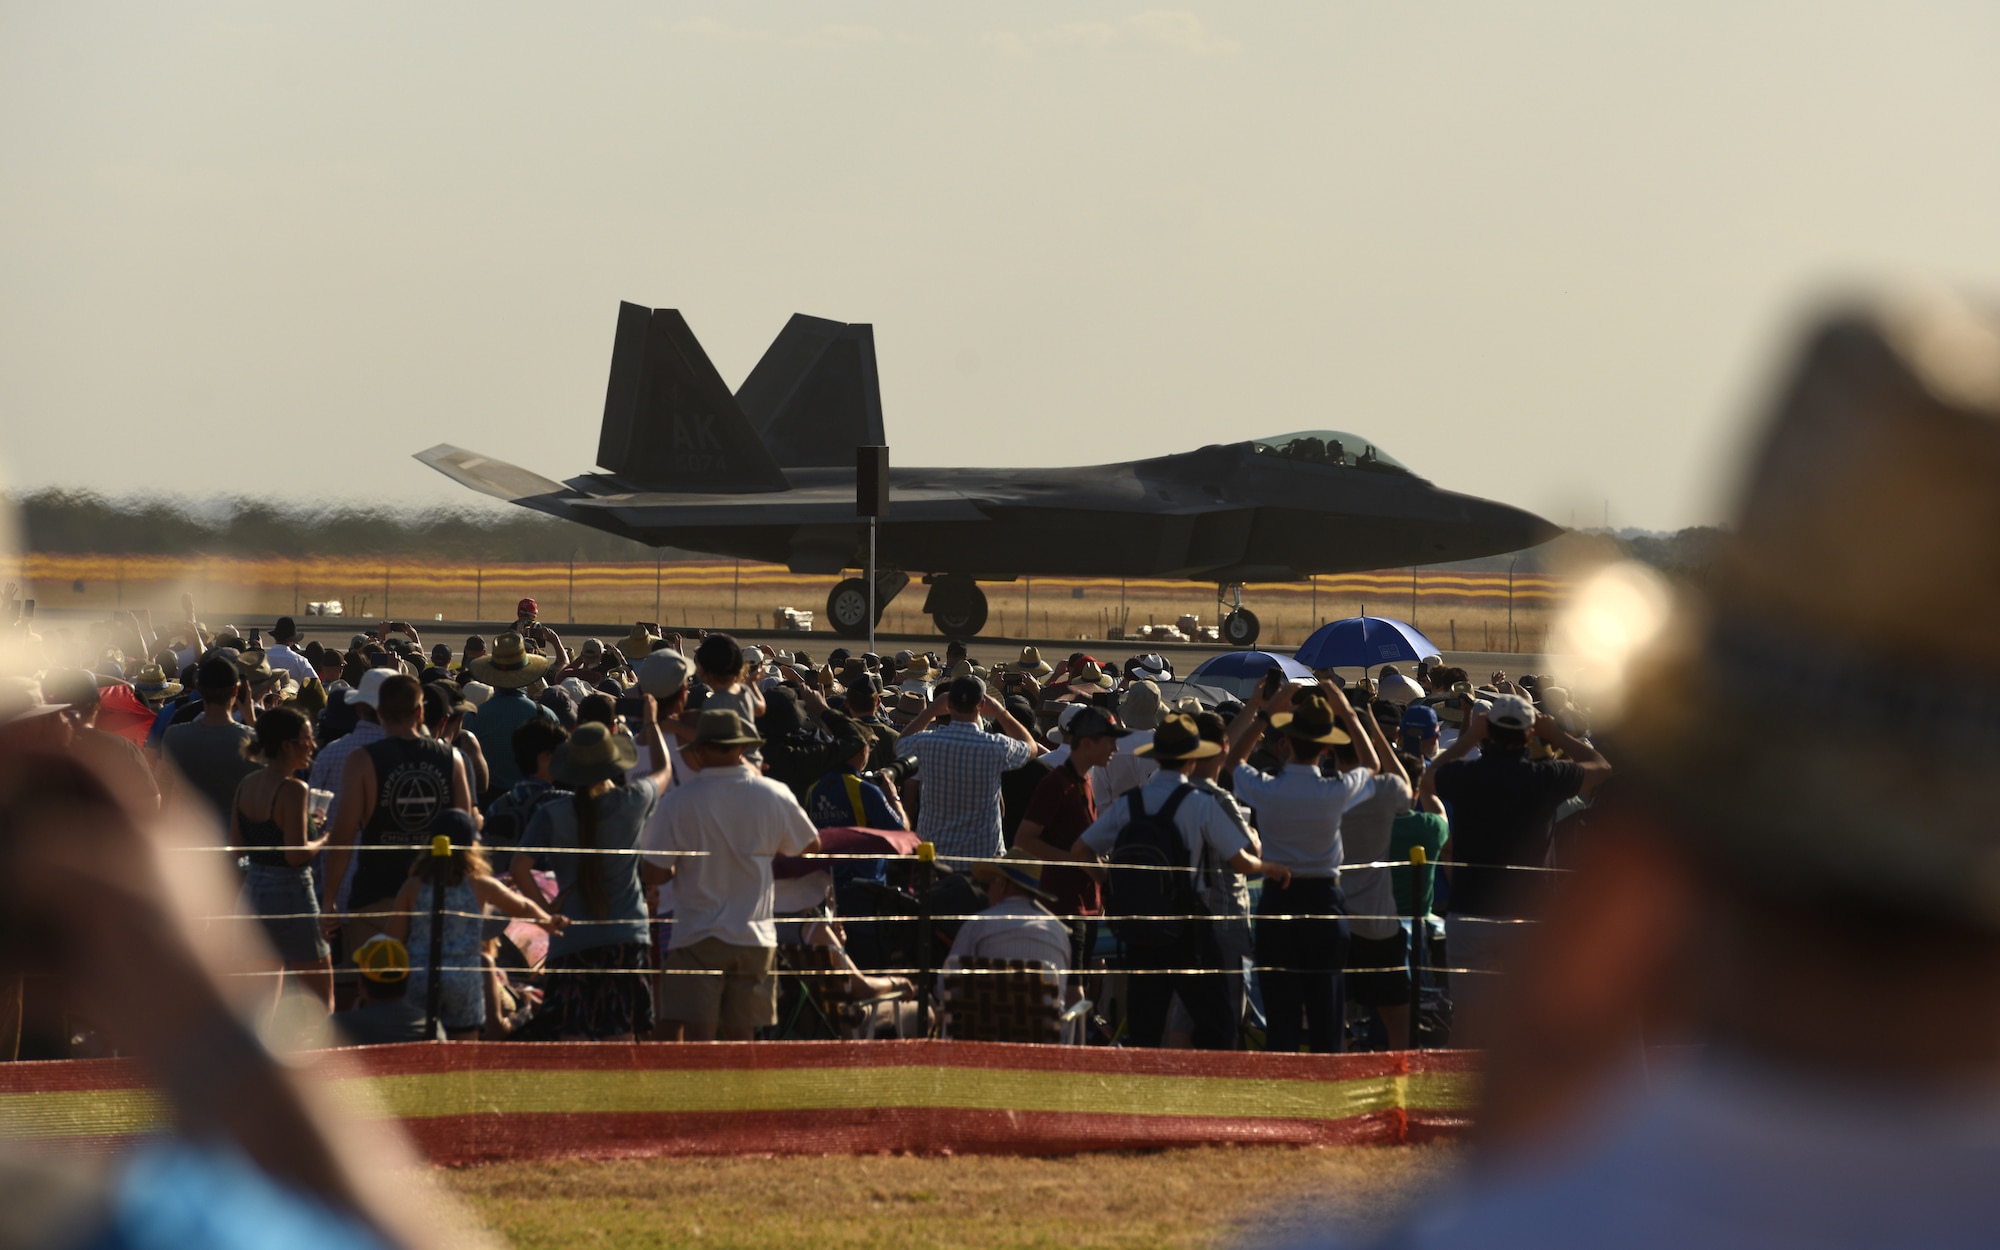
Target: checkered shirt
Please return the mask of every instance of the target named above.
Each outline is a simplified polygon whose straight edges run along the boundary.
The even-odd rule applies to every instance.
[[[1002,826],[1001,773],[1027,764],[1035,756],[1032,745],[1011,737],[987,733],[977,723],[953,722],[900,740],[900,756],[918,759],[921,802],[917,833],[934,845],[940,858],[996,858],[1003,853]]]

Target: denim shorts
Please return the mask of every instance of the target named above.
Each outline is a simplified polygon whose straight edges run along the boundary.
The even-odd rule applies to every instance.
[[[321,931],[320,914],[308,866],[279,866],[252,862],[248,867],[239,904],[239,913],[260,916],[265,933],[283,961],[288,964],[316,964],[327,959],[331,951]]]

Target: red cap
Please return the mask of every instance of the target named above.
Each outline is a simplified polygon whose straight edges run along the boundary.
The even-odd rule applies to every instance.
[[[538,603],[532,598],[522,598],[517,605],[517,614],[532,616],[538,614]]]

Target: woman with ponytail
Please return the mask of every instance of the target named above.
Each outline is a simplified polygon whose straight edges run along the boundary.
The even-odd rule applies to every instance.
[[[652,1032],[651,960],[646,897],[666,873],[642,866],[637,850],[642,830],[658,798],[670,757],[656,719],[653,697],[641,696],[639,740],[598,723],[583,723],[555,752],[550,768],[556,784],[572,791],[570,800],[548,802],[538,809],[522,837],[525,846],[563,848],[546,856],[560,887],[553,907],[568,919],[568,926],[551,938],[546,968],[550,974],[550,1000],[560,1013],[562,1038],[628,1041]],[[645,758],[659,766],[647,772],[635,772],[641,743],[647,747]]]

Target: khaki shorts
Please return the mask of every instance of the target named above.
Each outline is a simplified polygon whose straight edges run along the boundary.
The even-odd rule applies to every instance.
[[[775,948],[733,945],[711,937],[683,947],[670,948],[665,955],[658,1018],[693,1026],[715,1025],[721,1028],[743,1030],[772,1025],[777,1020]],[[703,970],[722,975],[686,975]]]

